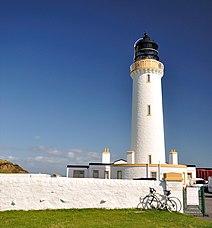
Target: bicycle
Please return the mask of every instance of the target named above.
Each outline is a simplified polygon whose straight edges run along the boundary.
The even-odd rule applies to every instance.
[[[139,200],[142,201],[138,204],[137,208],[148,209],[164,209],[170,211],[170,212],[173,211],[179,212],[180,211],[182,206],[180,201],[178,198],[174,197],[170,197],[168,196],[172,193],[171,192],[170,190],[164,190],[164,195],[158,194],[154,188],[150,188],[150,190],[149,194],[142,199]]]

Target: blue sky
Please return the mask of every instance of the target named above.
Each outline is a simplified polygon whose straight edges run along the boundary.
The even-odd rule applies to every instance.
[[[113,160],[126,157],[126,152],[130,147],[132,83],[129,73],[129,68],[133,60],[133,43],[146,32],[158,43],[160,60],[165,66],[165,74],[162,81],[163,86],[164,118],[166,149],[167,154],[172,149],[176,149],[179,153],[179,160],[181,164],[195,164],[199,167],[212,167],[211,147],[212,133],[212,75],[211,71],[212,37],[211,23],[212,19],[212,1],[208,0],[196,1],[169,1],[105,0],[78,1],[66,0],[0,0],[0,132],[0,155],[2,159],[8,159],[21,165],[30,172],[55,173],[65,174],[67,164],[86,164],[90,162],[98,162],[104,147],[109,147]]]

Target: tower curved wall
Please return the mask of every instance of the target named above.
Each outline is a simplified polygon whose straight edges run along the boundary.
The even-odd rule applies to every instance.
[[[144,59],[131,64],[131,76],[133,80],[132,124],[131,137],[131,148],[135,153],[135,163],[150,163],[154,164],[165,163],[165,152],[164,133],[163,118],[162,95],[161,80],[164,71],[164,67],[162,63],[156,60],[150,59]]]

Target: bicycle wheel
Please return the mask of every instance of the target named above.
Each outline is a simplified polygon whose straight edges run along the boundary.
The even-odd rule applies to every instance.
[[[137,205],[137,209],[142,210],[143,208],[142,202],[141,202]]]
[[[182,208],[182,206],[181,201],[177,198],[175,197],[169,197],[169,200],[175,201],[175,202],[177,206],[177,210],[175,211],[180,212]]]
[[[168,199],[166,203],[166,204],[165,208],[169,211],[173,211],[177,212],[177,205],[175,201],[170,199]]]
[[[147,196],[143,199],[142,204],[143,209],[158,209],[159,203],[157,199],[153,196]]]

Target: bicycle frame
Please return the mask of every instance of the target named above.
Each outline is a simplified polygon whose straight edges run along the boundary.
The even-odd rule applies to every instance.
[[[164,195],[156,193],[156,191],[154,188],[150,188],[150,190],[149,194],[144,197],[137,207],[139,207],[141,203],[141,205],[143,209],[164,209],[170,211],[180,211],[181,209],[181,203],[178,198],[174,197],[170,197],[168,196],[172,193],[168,190],[164,190],[165,194]],[[180,204],[180,207],[176,202],[177,200]]]

